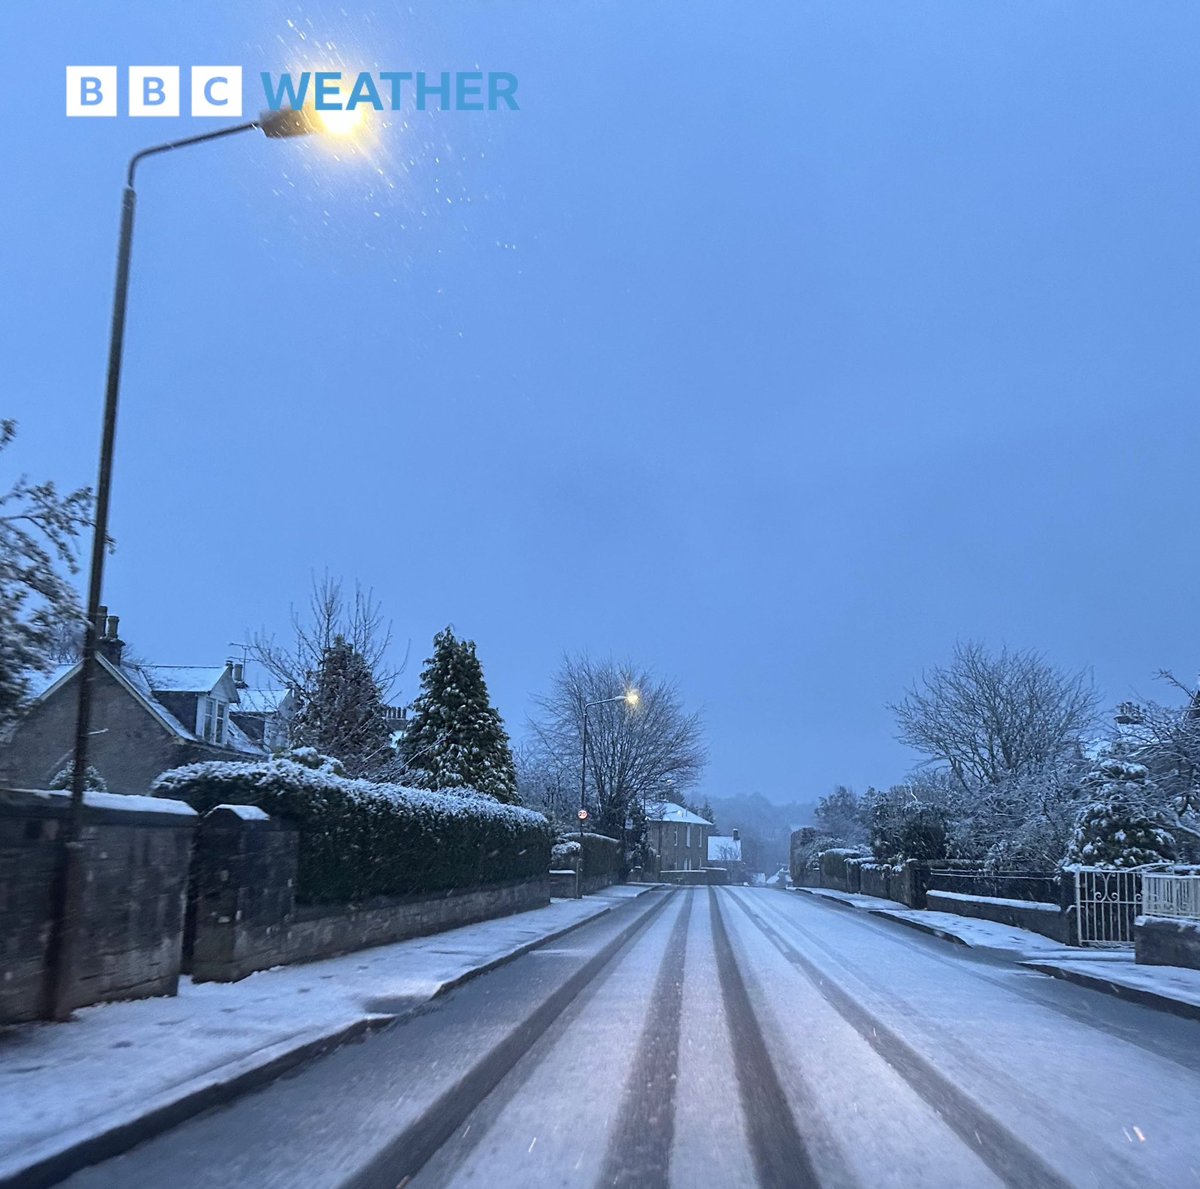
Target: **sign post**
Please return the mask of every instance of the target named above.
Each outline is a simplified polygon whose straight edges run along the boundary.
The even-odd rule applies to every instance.
[[[581,807],[577,812],[580,828],[579,842],[580,846],[580,852],[577,864],[576,898],[582,898],[582,872],[584,861],[584,841],[585,823],[589,816],[587,809]]]

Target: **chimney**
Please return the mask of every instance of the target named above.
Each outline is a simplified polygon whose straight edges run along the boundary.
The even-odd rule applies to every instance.
[[[247,688],[247,684],[244,679],[244,662],[233,662],[232,667],[232,675],[236,688],[241,689]]]
[[[740,834],[739,830],[735,828],[732,832],[732,839],[736,842],[740,840]]]
[[[97,633],[96,647],[98,653],[115,666],[121,666],[124,643],[119,637],[119,616],[109,616],[107,607],[100,607],[98,613],[96,629]]]

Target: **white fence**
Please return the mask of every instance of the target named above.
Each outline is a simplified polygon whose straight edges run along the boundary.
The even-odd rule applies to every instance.
[[[1200,873],[1153,872],[1147,871],[1143,876],[1141,912],[1146,915],[1200,920]]]

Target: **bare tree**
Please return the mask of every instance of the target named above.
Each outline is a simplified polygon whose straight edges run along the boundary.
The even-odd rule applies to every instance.
[[[291,609],[292,638],[284,644],[262,632],[252,635],[250,654],[285,688],[294,693],[301,708],[294,722],[303,723],[303,708],[314,700],[331,655],[345,653],[360,659],[382,701],[386,701],[403,667],[391,668],[388,661],[393,632],[372,592],[356,583],[351,597],[345,594],[342,583],[326,575],[319,580],[313,578],[307,617]],[[380,748],[378,754],[357,757],[365,771],[385,766],[394,758],[390,748]]]
[[[633,806],[650,797],[657,797],[670,780],[678,791],[697,782],[706,762],[700,715],[686,712],[676,686],[630,664],[579,656],[565,656],[548,695],[537,700],[542,715],[532,724],[534,735],[548,753],[569,772],[580,773],[585,706],[636,689],[640,698],[633,709],[620,702],[593,707],[588,714],[587,799],[602,828],[622,830]]]
[[[551,822],[566,826],[574,816],[578,803],[578,773],[570,770],[536,737],[514,748],[514,759],[516,764],[518,795],[524,806],[544,813]]]
[[[891,706],[899,727],[899,739],[926,755],[931,764],[945,764],[957,785],[967,791],[1035,771],[1077,751],[1085,732],[1096,723],[1097,696],[1087,672],[1069,673],[1050,664],[1037,652],[1001,650],[991,654],[978,642],[957,643],[951,664],[924,674],[899,703]]]

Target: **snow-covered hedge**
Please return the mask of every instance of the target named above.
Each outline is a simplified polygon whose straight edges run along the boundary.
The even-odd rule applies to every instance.
[[[622,854],[620,841],[595,832],[584,832],[583,837],[583,878],[620,873]],[[577,860],[580,844],[580,834],[561,834],[555,848],[556,857],[560,847],[568,847],[569,853],[564,852],[563,858],[572,864]]]
[[[466,790],[434,792],[341,777],[326,767],[314,768],[286,759],[242,763],[208,762],[174,769],[157,778],[152,790],[157,795],[185,801],[202,814],[219,804],[257,805],[270,814],[294,820],[300,829],[297,897],[303,903],[358,903],[374,897],[471,887],[546,875],[554,833],[543,815]]]

